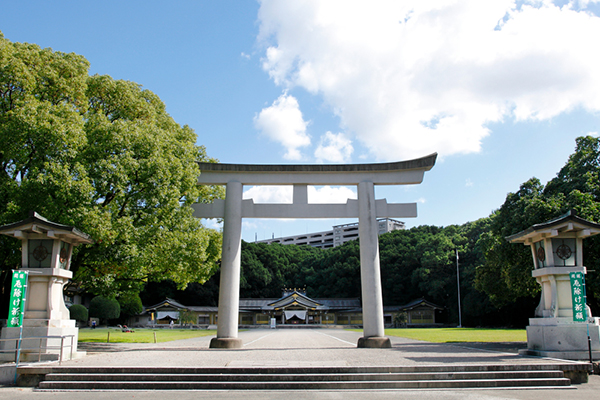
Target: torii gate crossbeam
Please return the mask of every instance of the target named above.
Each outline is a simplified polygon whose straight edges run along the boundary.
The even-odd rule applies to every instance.
[[[241,227],[243,218],[359,218],[359,227],[361,272],[361,284],[364,336],[358,341],[358,347],[390,347],[390,341],[384,335],[383,306],[380,273],[377,218],[389,217],[404,218],[417,216],[416,203],[400,204],[388,204],[385,199],[375,200],[374,185],[400,185],[421,183],[425,172],[435,165],[437,153],[422,158],[393,163],[337,165],[256,165],[200,163],[201,174],[197,180],[200,185],[226,185],[226,198],[209,204],[199,203],[193,205],[194,215],[199,218],[224,218],[223,240],[217,335],[211,342],[210,348],[238,348],[243,345],[238,336],[239,290],[241,251]],[[358,200],[348,200],[346,204],[309,204],[307,200],[307,185],[357,185]],[[293,185],[293,204],[254,204],[252,199],[242,200],[244,185]]]

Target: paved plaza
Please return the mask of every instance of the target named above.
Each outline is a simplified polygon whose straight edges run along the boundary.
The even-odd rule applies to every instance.
[[[549,359],[517,356],[519,345],[511,344],[438,344],[391,337],[392,349],[360,349],[355,346],[362,333],[336,329],[254,329],[240,332],[244,345],[242,349],[229,350],[208,348],[211,337],[197,338],[157,344],[82,344],[81,349],[87,350],[88,355],[81,359],[63,362],[63,365],[90,366],[203,366],[236,367],[245,366],[373,366],[426,365],[528,363],[560,362]],[[278,399],[289,397],[296,399],[386,399],[390,398],[417,399],[542,399],[546,400],[570,398],[577,398],[583,400],[600,398],[600,376],[590,376],[590,382],[567,389],[487,390],[478,389],[466,390],[394,390],[340,391],[177,391],[131,392],[127,391],[111,392],[36,392],[28,388],[0,388],[0,399],[81,399],[82,395],[87,399],[110,399],[114,398],[157,399],[176,397],[180,399]]]

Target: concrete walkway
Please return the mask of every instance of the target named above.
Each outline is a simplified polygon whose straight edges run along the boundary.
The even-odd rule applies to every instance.
[[[513,344],[438,344],[391,337],[393,347],[389,349],[357,349],[356,344],[361,333],[335,329],[255,329],[239,332],[245,347],[236,350],[208,349],[211,336],[156,344],[82,344],[80,349],[88,351],[88,355],[81,359],[63,362],[63,365],[92,366],[323,366],[372,366],[476,364],[532,364],[565,361],[531,357],[521,357],[517,355],[518,347]],[[118,398],[154,399],[175,396],[179,399],[280,399],[291,395],[295,399],[361,399],[368,397],[372,400],[402,397],[409,399],[551,399],[577,398],[581,400],[598,399],[600,395],[600,376],[591,376],[588,384],[577,385],[570,389],[426,391],[422,390],[342,391],[323,392],[299,391],[288,392],[250,391],[130,392],[119,392]],[[46,399],[50,398],[79,399],[83,396],[81,392],[63,393],[36,392],[31,389],[11,388],[0,388],[0,399]],[[85,392],[85,399],[107,399],[116,397],[114,392]]]

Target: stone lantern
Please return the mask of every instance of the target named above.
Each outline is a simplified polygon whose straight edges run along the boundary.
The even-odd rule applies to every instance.
[[[583,239],[600,233],[600,225],[577,217],[573,210],[558,218],[544,223],[534,225],[528,229],[506,238],[513,243],[521,243],[531,248],[534,266],[532,274],[542,288],[540,302],[535,311],[535,318],[530,318],[530,324],[527,328],[528,349],[521,352],[525,354],[576,360],[589,360],[588,329],[594,359],[600,359],[599,318],[592,317],[590,308],[582,303],[580,308],[585,307],[585,319],[576,322],[571,283],[571,274],[585,276],[587,271],[583,261]]]
[[[29,218],[16,223],[0,226],[0,233],[22,240],[22,256],[21,269],[29,271],[29,280],[23,320],[23,348],[41,345],[44,359],[55,359],[60,353],[61,339],[27,340],[28,337],[61,336],[73,335],[73,354],[77,355],[77,344],[78,330],[75,320],[70,319],[69,311],[64,303],[63,287],[73,276],[70,266],[73,248],[80,244],[88,244],[93,242],[89,236],[73,227],[52,222],[34,212],[30,212]],[[5,327],[2,331],[2,338],[18,338],[20,328]],[[34,351],[23,350],[21,358],[38,358],[38,349]],[[6,341],[4,349],[14,348],[16,342]],[[71,348],[65,348],[63,359],[71,353]],[[71,346],[71,339],[63,341],[65,346]]]

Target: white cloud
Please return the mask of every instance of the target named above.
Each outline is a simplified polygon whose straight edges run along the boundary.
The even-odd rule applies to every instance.
[[[344,186],[338,187],[324,186],[322,187],[308,186],[308,203],[317,203],[321,204],[328,203],[346,203],[348,199],[357,199],[357,193],[349,187]]]
[[[292,203],[293,199],[293,187],[288,185],[289,186],[253,186],[244,191],[243,196],[244,199],[253,199],[255,203]]]
[[[245,230],[255,230],[258,228],[258,224],[254,221],[250,221],[247,219],[243,219],[242,222],[242,229]]]
[[[470,178],[467,178],[465,182],[465,187],[473,187],[474,183],[473,182]]]
[[[255,203],[292,203],[293,199],[293,188],[290,184],[283,186],[253,186],[244,191],[243,196],[244,199],[253,199]],[[349,187],[343,186],[338,187],[326,186],[308,186],[307,193],[309,203],[346,203],[347,199],[357,199],[356,191]]]
[[[600,111],[600,59],[593,47],[594,39],[600,37],[600,18],[585,9],[589,1],[573,1],[561,8],[550,1],[482,0],[433,0],[327,1],[311,0],[290,2],[271,0],[262,0],[258,16],[260,24],[259,42],[265,46],[263,66],[275,83],[285,88],[300,87],[322,98],[340,119],[342,129],[366,146],[374,157],[383,160],[400,160],[437,152],[445,155],[480,151],[481,140],[489,134],[488,124],[509,118],[545,120],[578,107],[591,111]],[[299,157],[299,148],[311,142],[294,98],[295,127],[288,136],[295,139],[284,143],[280,130],[259,129],[288,148],[288,158]],[[337,149],[324,144],[316,158],[324,160],[346,154],[324,151]],[[280,110],[289,97],[284,95],[261,115],[267,110]]]
[[[315,155],[317,162],[321,163],[325,162],[340,163],[349,162],[353,149],[352,143],[343,133],[334,134],[330,132],[326,132],[326,134],[322,136],[318,147],[315,151]]]
[[[308,122],[304,120],[297,101],[293,96],[284,93],[269,107],[263,109],[254,119],[255,127],[271,140],[278,142],[285,147],[286,151],[284,158],[291,160],[300,160],[302,156],[299,148],[310,145],[311,141],[306,131]]]

